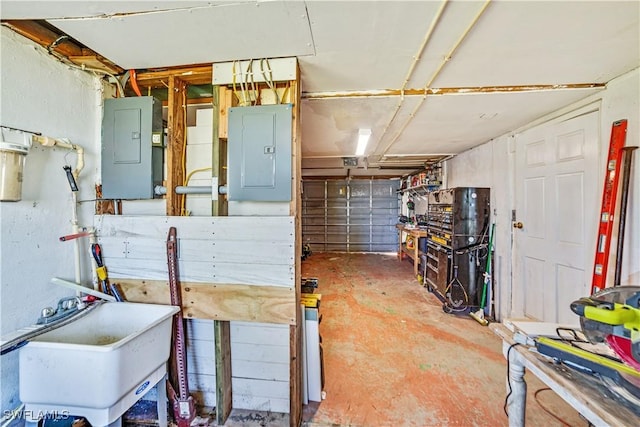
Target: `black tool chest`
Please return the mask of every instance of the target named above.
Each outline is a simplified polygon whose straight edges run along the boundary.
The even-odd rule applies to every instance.
[[[453,303],[448,298],[449,286],[456,277],[464,289],[464,297],[456,298],[453,304],[458,311],[466,311],[477,307],[481,300],[488,248],[490,220],[490,188],[457,187],[456,188],[434,191],[428,194],[427,229],[427,249],[423,259],[424,263],[423,280],[424,285],[445,303]]]

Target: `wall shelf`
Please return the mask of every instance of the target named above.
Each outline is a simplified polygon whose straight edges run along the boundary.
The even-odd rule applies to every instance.
[[[425,184],[420,186],[408,188],[402,190],[398,190],[398,193],[403,194],[407,193],[411,196],[416,197],[421,197],[426,198],[430,192],[438,190],[440,186],[433,186]]]

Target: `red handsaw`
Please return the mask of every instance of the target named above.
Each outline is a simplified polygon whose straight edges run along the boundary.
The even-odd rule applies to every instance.
[[[171,304],[180,308],[179,312],[174,315],[173,322],[173,345],[171,351],[171,358],[170,380],[168,384],[168,396],[172,406],[175,421],[179,427],[189,427],[196,415],[194,399],[189,392],[187,373],[186,343],[181,303],[181,293],[179,281],[177,257],[177,235],[175,227],[170,227],[167,239],[167,256]]]

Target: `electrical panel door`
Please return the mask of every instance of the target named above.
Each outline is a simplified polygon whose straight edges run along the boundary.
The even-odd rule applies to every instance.
[[[228,201],[291,201],[292,149],[292,104],[282,104],[272,105],[230,108],[228,116],[229,123],[228,140]]]
[[[161,102],[152,96],[105,99],[102,129],[102,190],[104,199],[150,199],[154,197],[154,185],[162,185],[163,158],[164,152]]]

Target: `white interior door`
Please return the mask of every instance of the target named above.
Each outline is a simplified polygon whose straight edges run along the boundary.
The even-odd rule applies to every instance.
[[[569,308],[570,303],[577,298],[588,295],[594,254],[595,237],[597,229],[598,194],[599,112],[594,111],[563,121],[545,124],[524,132],[516,137],[515,191],[516,213],[514,227],[514,312],[542,321],[576,324],[579,319]],[[515,227],[518,222],[522,222],[522,228]]]

